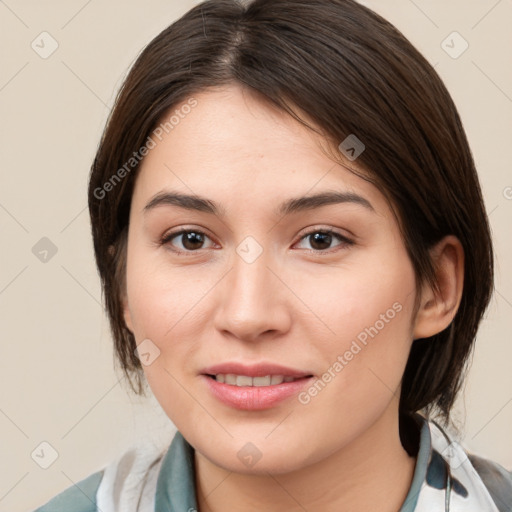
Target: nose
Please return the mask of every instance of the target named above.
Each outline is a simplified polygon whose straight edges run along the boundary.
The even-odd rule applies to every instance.
[[[271,262],[265,251],[254,261],[249,263],[235,253],[233,266],[224,279],[219,298],[219,303],[215,319],[215,326],[220,332],[227,333],[243,341],[254,341],[276,337],[288,331],[291,325],[291,319],[292,295],[275,269],[276,265]]]

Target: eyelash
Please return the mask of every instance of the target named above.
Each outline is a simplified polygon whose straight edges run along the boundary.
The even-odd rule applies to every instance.
[[[306,233],[300,237],[297,243],[315,234],[321,233],[322,234],[331,235],[337,238],[341,242],[333,249],[322,250],[312,249],[305,249],[310,253],[317,255],[329,255],[344,247],[348,247],[354,245],[354,242],[345,236],[331,229],[321,229],[317,228]],[[200,230],[190,228],[188,229],[182,229],[169,233],[163,235],[159,243],[161,246],[170,245],[171,240],[181,235],[189,233],[195,233],[210,238],[207,234]],[[170,250],[179,255],[191,256],[205,249],[200,249],[193,251],[185,251],[173,248]]]

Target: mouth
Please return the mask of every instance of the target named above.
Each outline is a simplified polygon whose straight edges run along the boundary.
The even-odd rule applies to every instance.
[[[314,374],[273,364],[262,364],[250,366],[236,363],[226,363],[204,369],[200,375],[205,383],[208,390],[212,396],[225,405],[235,409],[255,411],[269,409],[294,396],[314,380]]]
[[[295,377],[287,375],[270,375],[254,377],[245,375],[227,374],[218,373],[220,374],[206,374],[206,376],[218,382],[233,386],[242,387],[267,387],[295,381],[313,377],[313,375],[308,375],[301,377]]]

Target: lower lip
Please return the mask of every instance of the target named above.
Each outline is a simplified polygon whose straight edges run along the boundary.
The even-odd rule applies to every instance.
[[[308,384],[313,380],[313,377],[306,377],[290,382],[285,382],[273,385],[256,387],[254,386],[245,386],[241,387],[218,382],[214,379],[205,375],[200,376],[207,381],[206,383],[214,396],[223,403],[234,408],[244,410],[262,410],[270,408],[290,397],[296,395]]]

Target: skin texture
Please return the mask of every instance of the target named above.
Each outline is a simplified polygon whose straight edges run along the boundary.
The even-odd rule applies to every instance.
[[[144,371],[152,391],[171,420],[195,449],[197,495],[200,511],[240,510],[295,511],[365,510],[397,511],[405,499],[413,476],[415,458],[407,455],[398,438],[398,401],[401,379],[413,339],[432,335],[448,326],[458,306],[462,289],[463,253],[457,239],[447,236],[432,252],[438,264],[439,293],[427,287],[417,290],[414,272],[389,205],[377,188],[326,157],[320,137],[237,85],[195,94],[198,104],[143,160],[132,198],[128,241],[125,321],[139,343],[148,338],[161,353]],[[251,364],[271,361],[321,377],[348,349],[364,329],[374,325],[395,303],[401,308],[307,405],[294,396],[265,411],[239,411],[216,400],[200,375],[206,366],[229,361]],[[283,200],[329,190],[355,193],[367,199],[374,210],[354,203],[332,204],[282,217],[273,211]],[[162,189],[207,197],[223,207],[223,216],[166,205],[143,212],[147,203]],[[181,235],[161,246],[162,236],[182,228],[202,231],[207,236],[184,255],[175,252],[190,247]],[[235,250],[248,235],[254,238],[264,251],[253,263],[247,263]],[[236,454],[249,442],[256,446],[262,458],[250,468]],[[310,235],[329,228],[352,241],[350,245],[336,238],[319,245]],[[421,295],[417,315],[413,306],[417,291]]]

